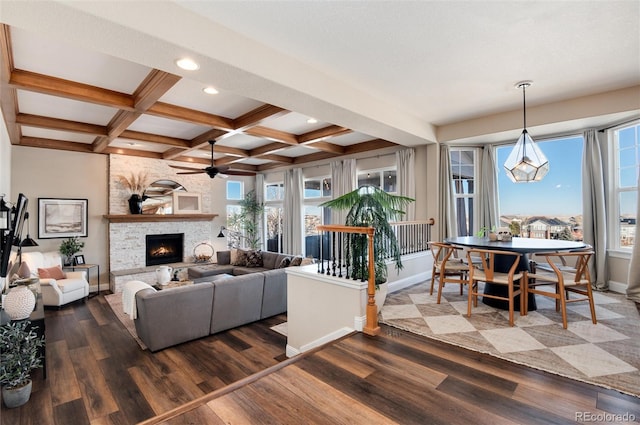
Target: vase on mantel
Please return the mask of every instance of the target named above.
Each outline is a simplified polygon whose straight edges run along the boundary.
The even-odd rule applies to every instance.
[[[129,207],[131,214],[142,214],[142,198],[140,195],[136,194],[132,194],[128,201]]]

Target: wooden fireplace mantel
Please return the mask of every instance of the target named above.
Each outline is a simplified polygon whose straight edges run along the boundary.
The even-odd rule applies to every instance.
[[[112,215],[108,214],[102,216],[105,218],[111,223],[144,222],[158,222],[181,221],[209,221],[217,217],[219,214],[168,214],[164,215],[156,214],[132,214]]]

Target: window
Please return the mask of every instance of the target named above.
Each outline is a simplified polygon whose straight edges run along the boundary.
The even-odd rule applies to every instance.
[[[331,177],[324,177],[326,178],[315,179],[311,179],[305,180],[304,185],[304,198],[308,199],[325,197],[327,198],[331,197]]]
[[[358,173],[357,180],[358,187],[362,187],[364,185],[368,185],[381,188],[386,192],[393,193],[397,192],[397,185],[396,168],[391,169],[369,170]]]
[[[521,220],[521,234],[526,237],[571,240],[582,240],[582,176],[583,136],[575,136],[542,141],[535,141],[549,160],[550,170],[542,181],[530,183],[514,183],[507,177],[503,165],[512,149],[513,145],[498,147],[497,152],[498,192],[501,226],[506,227],[514,220]]]
[[[614,154],[615,168],[615,187],[614,215],[618,224],[614,230],[614,248],[629,250],[634,246],[637,222],[638,182],[640,170],[640,123],[636,123],[622,127],[613,130],[615,155]]]
[[[327,224],[331,223],[330,209],[320,207],[319,204],[331,198],[331,177],[316,177],[314,178],[306,179],[304,183],[304,199],[303,213],[304,233],[304,255],[319,258],[319,235],[317,229],[317,225]]]
[[[244,196],[244,191],[243,182],[239,181],[226,181],[226,200],[242,200]]]
[[[458,236],[469,236],[474,234],[474,229],[478,227],[475,221],[474,206],[475,206],[477,173],[477,154],[475,149],[452,148],[450,152],[451,171],[453,182],[453,189],[456,208]]]
[[[283,222],[284,214],[283,210],[284,190],[284,184],[281,182],[265,184],[265,224],[264,228],[265,230],[266,250],[273,252],[283,252],[282,246],[283,242]]]

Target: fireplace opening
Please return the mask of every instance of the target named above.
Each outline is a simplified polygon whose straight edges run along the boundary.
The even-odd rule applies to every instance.
[[[146,235],[146,266],[182,262],[183,260],[184,233],[179,233],[177,234]]]

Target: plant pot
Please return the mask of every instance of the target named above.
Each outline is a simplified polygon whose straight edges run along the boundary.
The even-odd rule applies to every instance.
[[[493,232],[490,232],[489,235],[489,240],[492,241],[496,241],[497,239],[497,233]]]
[[[129,207],[131,214],[142,214],[142,198],[140,195],[134,194],[132,194],[128,201]]]
[[[29,380],[27,384],[21,387],[9,389],[5,387],[2,388],[2,396],[4,403],[7,408],[15,408],[23,405],[29,401],[32,388],[32,380]]]
[[[11,290],[4,300],[4,308],[8,316],[13,320],[20,320],[28,318],[34,309],[36,300],[32,291],[27,286],[19,285]]]
[[[377,308],[377,312],[380,313],[386,299],[386,298],[388,291],[388,282],[385,282],[378,285],[378,289],[376,289],[374,298]]]

